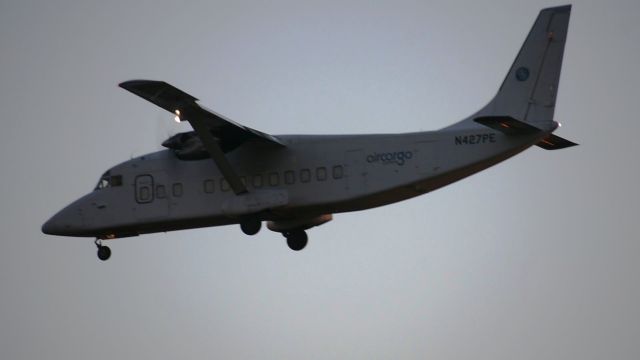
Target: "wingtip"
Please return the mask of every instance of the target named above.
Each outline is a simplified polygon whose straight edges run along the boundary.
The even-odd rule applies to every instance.
[[[141,85],[145,85],[162,83],[162,81],[153,80],[141,79],[132,79],[134,80],[130,80],[119,83],[118,86],[125,89],[129,89],[134,88]]]

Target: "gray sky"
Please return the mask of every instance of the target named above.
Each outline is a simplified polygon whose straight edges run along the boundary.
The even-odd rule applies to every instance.
[[[154,151],[166,136],[185,129],[172,124],[170,115],[115,86],[118,82],[135,78],[164,79],[202,99],[204,104],[237,121],[269,133],[378,133],[438,129],[475,111],[493,96],[540,9],[562,4],[548,1],[441,2],[413,1],[288,1],[117,2],[33,1],[0,1],[0,162],[2,166],[0,270],[0,359],[89,359],[314,358],[357,359],[385,358],[488,359],[636,359],[640,357],[640,246],[638,242],[639,186],[638,115],[640,4],[636,1],[575,1],[555,117],[565,125],[558,134],[582,145],[554,153],[535,148],[491,169],[423,197],[364,212],[337,215],[333,222],[310,231],[311,244],[301,254],[288,250],[281,235],[265,231],[250,239],[235,227],[209,228],[117,240],[110,244],[114,255],[106,264],[97,260],[92,240],[41,235],[39,226],[58,209],[92,189],[103,170],[132,156]]]

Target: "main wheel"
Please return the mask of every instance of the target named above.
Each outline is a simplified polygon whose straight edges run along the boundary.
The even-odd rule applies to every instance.
[[[299,251],[305,248],[308,242],[308,236],[304,230],[297,230],[286,234],[287,244],[291,250]]]
[[[253,218],[254,219],[249,219],[242,222],[241,222],[240,226],[242,231],[247,235],[253,235],[257,234],[260,230],[262,224],[260,220]]]
[[[103,261],[105,261],[109,259],[111,255],[111,251],[109,247],[107,246],[101,245],[98,247],[97,254],[98,258]]]

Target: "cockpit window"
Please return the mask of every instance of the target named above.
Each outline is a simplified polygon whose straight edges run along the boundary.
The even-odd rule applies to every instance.
[[[100,179],[94,190],[99,190],[110,187],[115,187],[122,186],[123,181],[122,179],[122,175],[115,175],[111,176],[107,171]]]
[[[101,178],[95,188],[95,190],[99,190],[105,188],[109,186],[109,182],[108,178],[103,178],[105,177]]]
[[[114,187],[121,186],[122,184],[122,175],[116,175],[112,176],[110,181],[110,185]]]

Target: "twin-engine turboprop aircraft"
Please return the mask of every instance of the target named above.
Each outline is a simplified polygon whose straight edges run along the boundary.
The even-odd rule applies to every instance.
[[[366,209],[396,202],[427,193],[492,166],[534,145],[551,150],[577,145],[551,133],[560,125],[553,118],[571,5],[542,10],[494,99],[478,112],[459,122],[438,131],[397,134],[359,135],[271,135],[243,126],[199,105],[196,98],[164,82],[144,80],[134,80],[121,83],[121,87],[173,113],[177,121],[189,121],[194,131],[174,135],[162,144],[168,149],[135,158],[115,166],[104,173],[93,191],[77,200],[56,214],[42,226],[42,231],[47,234],[95,238],[99,259],[109,259],[111,251],[101,241],[143,234],[200,227],[239,224],[244,234],[255,235],[265,220],[270,230],[282,233],[291,249],[301,251],[307,244],[306,230],[330,221],[332,214]]]

